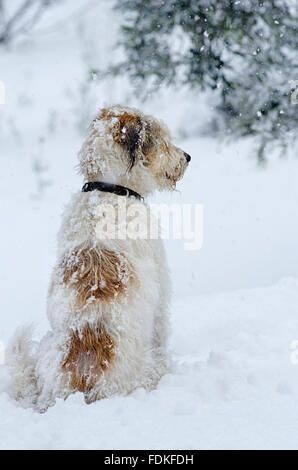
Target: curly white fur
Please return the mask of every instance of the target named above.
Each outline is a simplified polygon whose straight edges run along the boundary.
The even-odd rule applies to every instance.
[[[87,327],[92,331],[99,323],[113,346],[113,354],[108,362],[103,363],[100,373],[90,370],[90,375],[94,374],[91,387],[87,377],[84,383],[87,403],[116,393],[127,394],[137,387],[142,386],[149,389],[155,386],[168,367],[167,349],[170,285],[164,249],[160,240],[143,239],[139,240],[99,239],[96,231],[101,215],[97,208],[109,204],[117,210],[122,196],[97,191],[75,194],[65,211],[58,239],[58,259],[53,274],[48,299],[48,314],[51,330],[34,349],[29,332],[23,329],[12,342],[8,361],[12,371],[14,397],[42,412],[55,403],[57,397],[65,398],[77,391],[71,384],[70,376],[63,366],[69,353],[71,335],[78,331],[78,339]],[[146,196],[157,189],[172,189],[178,179],[182,177],[187,166],[184,152],[171,144],[169,134],[164,124],[134,109],[116,106],[101,111],[92,124],[79,155],[81,171],[86,181],[101,181],[123,185]],[[99,258],[106,253],[119,259],[119,266],[126,266],[129,275],[115,280],[103,272],[103,279],[111,279],[111,288],[119,285],[119,292],[107,299],[108,286],[103,282],[101,287],[97,285],[91,288],[106,296],[101,299],[90,296],[83,306],[78,301],[78,285],[82,271],[88,269],[80,258],[82,250]],[[127,208],[137,205],[150,212],[146,202],[131,197],[126,199]],[[74,273],[66,279],[65,268]],[[131,271],[135,282],[128,281]],[[79,353],[80,361],[89,360]],[[120,225],[124,222],[118,219],[115,223]]]

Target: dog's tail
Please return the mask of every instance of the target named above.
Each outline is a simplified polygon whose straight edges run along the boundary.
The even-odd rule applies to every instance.
[[[11,379],[11,391],[13,398],[19,401],[22,401],[25,406],[30,406],[34,405],[36,399],[38,387],[35,371],[36,363],[36,343],[32,340],[33,327],[30,326],[19,328],[11,340],[7,350],[6,361],[10,371]]]

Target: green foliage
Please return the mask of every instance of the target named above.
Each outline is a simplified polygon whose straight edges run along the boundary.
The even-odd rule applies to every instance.
[[[220,96],[219,111],[225,116],[228,129],[236,135],[257,135],[261,141],[259,158],[263,158],[264,150],[267,144],[277,139],[282,145],[289,137],[293,137],[298,123],[297,111],[298,107],[290,103],[291,87],[289,82],[296,79],[298,35],[298,17],[297,8],[291,0],[118,0],[117,5],[123,16],[121,45],[125,53],[125,60],[112,68],[115,74],[127,72],[139,92],[150,91],[169,85],[182,85],[204,89],[217,90]]]

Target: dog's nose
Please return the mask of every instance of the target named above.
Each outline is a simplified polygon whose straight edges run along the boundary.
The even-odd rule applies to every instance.
[[[191,160],[191,156],[185,152],[184,153],[185,157],[187,161],[188,164]]]

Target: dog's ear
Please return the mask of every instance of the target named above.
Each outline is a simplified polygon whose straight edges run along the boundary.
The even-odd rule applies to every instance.
[[[138,116],[128,113],[124,113],[118,117],[113,126],[112,131],[113,136],[115,141],[124,147],[127,151],[128,156],[129,160],[128,171],[132,169],[136,162],[138,155],[141,159],[141,151],[144,134],[145,127],[142,119]]]

